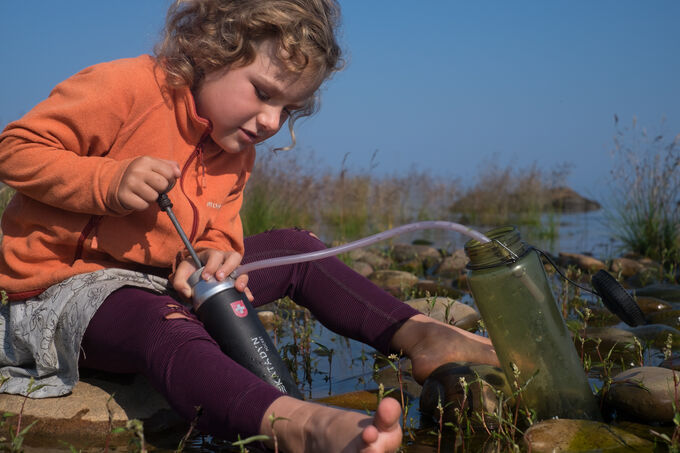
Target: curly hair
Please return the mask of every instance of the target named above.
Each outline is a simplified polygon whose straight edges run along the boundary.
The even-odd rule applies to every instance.
[[[258,44],[265,40],[272,40],[278,44],[277,57],[290,70],[297,73],[310,69],[322,80],[328,78],[343,65],[340,49],[335,34],[339,25],[340,9],[335,0],[176,0],[168,11],[163,39],[155,46],[155,54],[165,72],[169,84],[174,87],[187,86],[194,89],[198,87],[207,73],[232,65],[245,66],[254,61]],[[293,146],[295,142],[293,126],[296,119],[313,114],[318,109],[318,94],[303,108],[291,113],[289,125]]]

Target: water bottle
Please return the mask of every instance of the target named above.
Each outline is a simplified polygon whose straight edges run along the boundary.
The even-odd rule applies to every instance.
[[[492,242],[482,243],[474,239],[465,243],[465,251],[470,260],[468,266],[468,283],[487,330],[509,382],[517,381],[520,386],[527,384],[521,394],[521,399],[531,409],[535,410],[538,419],[559,418],[599,420],[601,415],[570,334],[557,306],[537,251],[522,241],[519,231],[513,227],[500,227],[485,234]]]

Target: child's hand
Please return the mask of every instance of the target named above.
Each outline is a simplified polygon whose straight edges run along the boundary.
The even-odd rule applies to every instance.
[[[242,256],[235,252],[225,252],[213,249],[209,249],[197,253],[200,259],[204,264],[204,269],[201,276],[205,281],[213,277],[219,281],[224,281],[236,268],[240,263]],[[172,283],[175,290],[186,297],[191,299],[191,288],[188,283],[188,279],[191,275],[197,269],[192,259],[189,258],[182,261],[178,266],[172,279]],[[251,302],[254,298],[247,287],[248,279],[247,273],[238,276],[235,282],[235,288],[239,291],[244,292]]]
[[[158,196],[166,190],[182,174],[178,164],[173,161],[146,156],[142,156],[132,161],[124,173],[116,195],[118,201],[124,208],[134,210],[144,210],[157,200]]]

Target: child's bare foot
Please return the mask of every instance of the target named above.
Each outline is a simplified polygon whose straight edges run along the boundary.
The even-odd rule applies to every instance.
[[[413,376],[416,381],[421,383],[439,366],[449,362],[464,361],[489,364],[499,366],[498,359],[489,339],[466,331],[456,327],[437,321],[422,314],[419,314],[406,321],[394,335],[391,344],[392,349],[401,351],[411,359]]]
[[[373,418],[357,412],[333,408],[315,403],[302,401],[284,396],[274,401],[267,410],[261,424],[261,433],[277,439],[279,450],[290,453],[305,452],[383,453],[396,451],[401,446],[402,432],[399,423],[401,408],[396,400],[389,398],[382,400]],[[272,415],[285,418],[274,422],[273,430],[268,417]]]

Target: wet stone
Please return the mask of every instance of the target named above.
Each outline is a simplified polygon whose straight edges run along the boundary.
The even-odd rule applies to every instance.
[[[648,324],[640,326],[626,328],[637,337],[642,340],[643,344],[648,344],[660,349],[666,345],[669,335],[671,335],[671,348],[674,349],[680,347],[680,330],[674,328],[663,324]]]
[[[626,330],[614,327],[588,327],[585,332],[585,336],[586,340],[583,346],[586,354],[590,355],[593,360],[597,360],[599,356],[606,357],[611,352],[610,360],[631,364],[637,359],[637,347],[635,343],[636,337],[634,333]],[[581,353],[581,342],[574,336],[574,341],[578,352]],[[584,334],[579,331],[579,335]],[[642,343],[638,337],[638,342]]]
[[[672,310],[666,310],[653,313],[650,314],[645,317],[648,323],[655,324],[664,324],[670,326],[674,328],[680,328],[680,310],[676,309]]]
[[[371,391],[361,390],[353,392],[314,399],[315,402],[350,409],[365,411],[375,411],[377,408],[377,401],[378,395],[376,391]]]
[[[663,423],[672,422],[674,415],[673,403],[675,390],[674,372],[677,379],[680,383],[680,374],[667,368],[655,367],[635,367],[622,372],[615,376],[611,385],[605,396],[605,402],[608,409],[616,410],[619,417],[647,423],[659,422]]]
[[[446,297],[429,297],[409,300],[404,302],[424,314],[444,323],[450,324],[465,330],[473,330],[477,328],[478,322],[481,318],[480,314],[472,307]]]
[[[638,295],[635,299],[637,304],[645,315],[670,309],[671,308],[671,304],[655,297],[643,296]]]
[[[525,448],[533,453],[554,452],[588,452],[653,451],[654,444],[648,440],[641,438],[616,427],[595,421],[563,419],[551,419],[535,424],[526,431],[523,440]]]
[[[488,365],[465,362],[456,362],[443,365],[436,369],[424,382],[422,392],[420,396],[420,410],[421,414],[430,416],[436,423],[439,419],[440,413],[439,404],[441,403],[443,420],[449,422],[456,422],[456,409],[465,412],[471,410],[475,412],[489,414],[496,413],[501,402],[496,391],[501,391],[505,395],[512,394],[503,371],[499,368]],[[467,386],[466,392],[460,379],[464,379]]]

